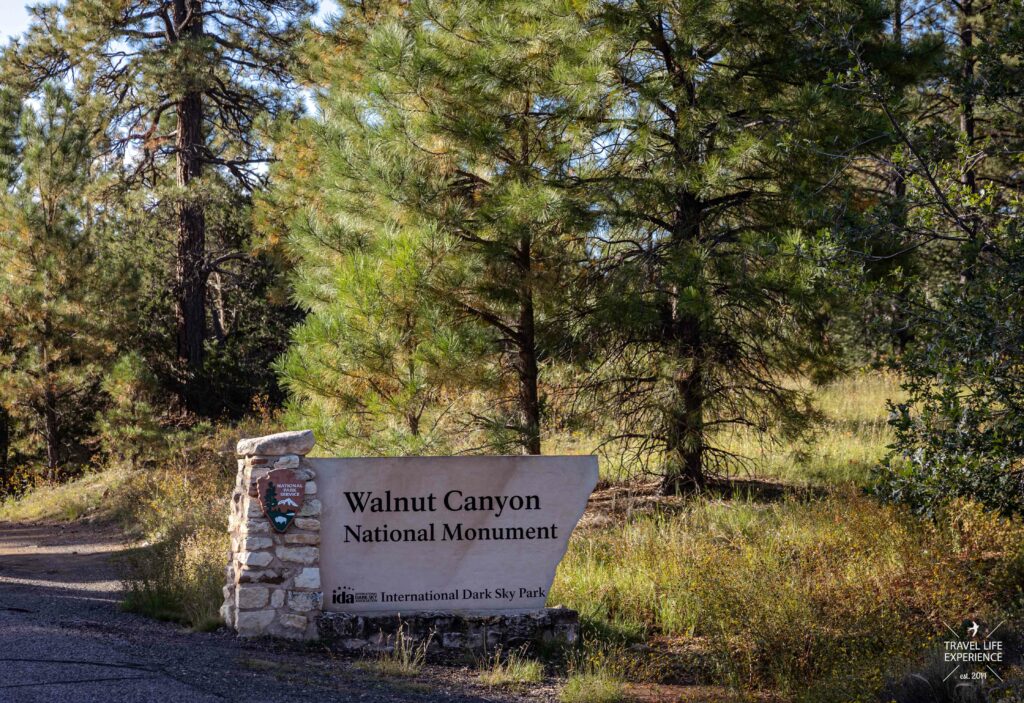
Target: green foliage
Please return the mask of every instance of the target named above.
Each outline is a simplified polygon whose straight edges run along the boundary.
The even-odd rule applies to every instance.
[[[847,89],[864,95],[864,103],[884,112],[901,154],[895,165],[905,186],[900,194],[905,215],[897,224],[905,249],[930,248],[934,265],[927,275],[903,280],[919,290],[903,299],[900,312],[914,338],[893,363],[905,379],[906,402],[892,404],[893,451],[877,473],[879,495],[910,504],[918,512],[933,514],[945,503],[957,497],[969,498],[1006,513],[1024,513],[1024,446],[1019,408],[1024,394],[1020,346],[1024,334],[1020,296],[1024,250],[1019,221],[1024,195],[1019,177],[1021,118],[1024,95],[1010,84],[1018,75],[1024,48],[1019,3],[985,5],[942,3],[935,30],[956,26],[958,41],[946,47],[946,80],[929,89],[940,93],[931,99],[954,101],[956,121],[908,116],[894,87],[864,59],[846,80]]]
[[[346,437],[377,451],[439,451],[437,431],[457,400],[473,390],[486,392],[487,404],[470,409],[463,401],[455,427],[471,423],[488,431],[487,445],[539,452],[542,403],[538,388],[540,367],[566,313],[559,303],[572,280],[572,260],[581,256],[582,235],[590,222],[587,209],[562,187],[574,155],[586,142],[577,113],[569,107],[598,69],[587,52],[594,39],[583,30],[582,17],[559,3],[507,3],[498,14],[489,2],[417,2],[405,7],[384,4],[371,13],[344,12],[326,37],[321,56],[339,43],[349,50],[324,65],[323,124],[306,124],[297,144],[319,155],[315,174],[302,162],[284,180],[285,196],[311,197],[291,221],[291,253],[300,261],[295,296],[312,315],[296,335],[296,346],[279,367],[296,398],[294,413],[333,436]],[[308,176],[319,186],[299,188],[287,181]]]
[[[102,275],[87,199],[91,158],[90,130],[87,107],[75,102],[64,88],[48,84],[38,109],[25,104],[15,137],[18,167],[0,195],[0,403],[21,426],[20,433],[30,453],[40,444],[52,479],[60,466],[82,451],[77,442],[96,404],[94,399],[102,364],[112,351],[106,336],[104,313],[116,289]]]
[[[1004,513],[1024,515],[1024,382],[1024,241],[1016,236],[1001,241],[1002,257],[989,265],[986,275],[945,291],[918,331],[918,343],[901,359],[908,401],[892,405],[891,423],[896,434],[892,452],[877,473],[876,491],[886,498],[907,503],[920,513],[932,514],[949,501],[959,497],[975,500]]]
[[[109,399],[109,405],[98,415],[96,427],[102,451],[108,461],[138,466],[162,453],[166,436],[160,422],[161,415],[159,406],[162,401],[158,382],[139,353],[126,353],[116,361],[103,379],[102,389]]]

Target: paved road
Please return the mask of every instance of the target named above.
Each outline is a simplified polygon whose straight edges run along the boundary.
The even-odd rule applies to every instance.
[[[419,701],[463,703],[519,700],[474,686],[471,676],[442,669],[429,671],[415,683],[381,681],[342,660],[305,648],[242,642],[225,632],[202,634],[120,611],[117,574],[111,560],[123,548],[116,532],[85,525],[19,525],[0,522],[0,703],[121,703],[179,701],[194,703],[241,701],[252,702]],[[531,694],[531,700],[548,700],[550,693],[539,690]]]

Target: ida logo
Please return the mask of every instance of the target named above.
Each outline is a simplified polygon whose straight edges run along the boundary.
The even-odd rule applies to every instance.
[[[335,588],[332,594],[331,602],[335,604],[351,604],[355,603],[354,594],[351,587],[345,586],[339,588]]]
[[[351,587],[347,586],[343,586],[334,589],[332,593],[331,602],[334,604],[341,604],[370,603],[377,602],[377,593],[355,593]]]

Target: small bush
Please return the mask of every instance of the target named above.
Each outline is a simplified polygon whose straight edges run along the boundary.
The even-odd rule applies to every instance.
[[[199,630],[214,629],[219,623],[219,608],[223,600],[222,591],[228,548],[226,532],[210,528],[201,528],[195,531],[181,529],[151,547],[138,550],[127,558],[128,576],[125,582],[125,609],[153,617],[182,623]]]
[[[228,548],[227,526],[228,502],[236,470],[233,446],[240,434],[254,436],[267,433],[261,428],[222,428],[216,431],[200,426],[169,439],[165,453],[155,461],[151,456],[146,470],[133,472],[130,478],[111,499],[121,503],[129,531],[149,542],[150,546],[132,553],[124,562],[125,608],[148,616],[180,622],[197,629],[208,629],[218,625]]]
[[[503,659],[500,649],[486,664],[488,668],[480,674],[481,681],[488,686],[497,687],[513,687],[543,681],[544,667],[542,663],[526,657],[525,649],[521,648],[508,653]]]

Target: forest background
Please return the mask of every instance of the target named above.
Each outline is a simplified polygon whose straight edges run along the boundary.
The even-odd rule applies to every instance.
[[[589,634],[582,654],[549,667],[620,696],[628,682],[692,681],[819,701],[894,694],[907,671],[922,670],[945,621],[1020,619],[1022,602],[1024,481],[1024,238],[1020,226],[1024,124],[1024,8],[1019,1],[729,0],[441,0],[342,2],[328,12],[305,0],[70,0],[31,6],[29,27],[6,43],[0,61],[0,485],[6,517],[117,518],[161,555],[128,572],[129,606],[203,627],[216,615],[233,439],[282,429],[313,428],[322,454],[599,453],[602,491],[561,568],[553,598],[582,610]],[[884,642],[872,622],[893,623]]]

